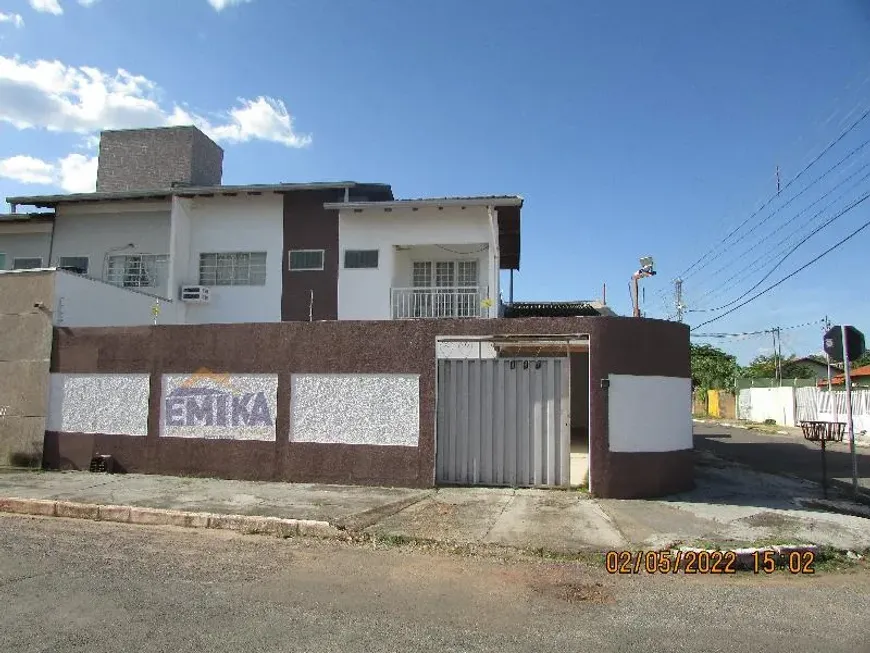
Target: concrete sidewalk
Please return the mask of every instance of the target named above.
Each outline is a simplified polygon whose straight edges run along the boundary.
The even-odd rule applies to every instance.
[[[727,546],[761,541],[828,545],[839,549],[861,551],[870,548],[870,519],[819,510],[820,488],[812,483],[761,473],[699,451],[696,490],[659,500],[600,500],[578,491],[483,488],[443,488],[436,490],[234,481],[127,474],[110,475],[81,472],[0,472],[0,510],[25,513],[24,504],[8,502],[10,498],[41,500],[38,514],[152,524],[163,523],[279,534],[310,534],[334,537],[365,535],[458,544],[499,545],[525,550],[565,553],[619,549],[645,549],[706,542]]]

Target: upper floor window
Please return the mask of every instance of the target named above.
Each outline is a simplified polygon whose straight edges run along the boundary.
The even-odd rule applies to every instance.
[[[378,267],[378,262],[379,252],[376,248],[375,250],[346,250],[344,254],[344,267],[347,269],[373,269]]]
[[[324,269],[324,250],[289,250],[288,265],[290,271],[319,271]]]
[[[168,263],[168,255],[140,254],[142,255],[112,255],[107,257],[105,280],[109,283],[125,287],[140,288],[156,288],[163,285],[166,278],[166,270]]]
[[[84,275],[88,275],[89,265],[89,258],[84,256],[61,256],[59,260],[59,268]]]
[[[13,259],[13,269],[17,270],[24,269],[35,269],[40,268],[44,265],[41,257],[20,257]]]
[[[232,252],[228,253],[200,253],[199,270],[199,284],[207,286],[241,286],[266,285],[266,252]]]

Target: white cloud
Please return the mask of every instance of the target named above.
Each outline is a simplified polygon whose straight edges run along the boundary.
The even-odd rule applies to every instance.
[[[97,157],[89,157],[79,154],[71,154],[58,161],[57,172],[59,185],[67,192],[76,193],[93,192],[96,186],[97,168],[98,161]]]
[[[282,101],[261,96],[252,101],[240,98],[238,101],[240,106],[231,110],[229,114],[230,121],[226,124],[214,126],[208,125],[204,130],[218,140],[224,140],[228,142],[245,142],[251,140],[265,140],[277,142],[290,147],[299,148],[308,146],[311,142],[311,136],[297,134],[293,126],[294,119],[289,113]]]
[[[89,7],[99,1],[97,0],[78,0],[79,4],[85,7]]]
[[[251,2],[253,0],[208,0],[208,2],[215,10],[219,12],[228,7],[233,6],[238,6],[242,4],[246,4]]]
[[[238,143],[259,140],[278,143],[293,148],[303,148],[311,143],[311,136],[295,132],[293,118],[282,101],[264,96],[251,100],[239,98],[236,106],[209,119],[178,104],[163,107],[158,98],[160,90],[157,84],[147,78],[119,69],[114,73],[107,73],[91,67],[68,66],[59,61],[38,60],[24,63],[17,56],[11,58],[0,55],[0,96],[5,100],[0,105],[0,122],[6,122],[19,129],[40,128],[56,132],[69,132],[89,135],[101,130],[186,124],[194,124],[219,142]]]
[[[0,23],[4,23],[7,22],[12,23],[15,27],[20,29],[24,27],[24,22],[23,17],[19,14],[7,14],[0,11]]]
[[[0,177],[7,178],[24,183],[47,184],[54,184],[54,165],[33,157],[21,155],[0,160]]]
[[[35,11],[43,13],[49,13],[55,15],[60,15],[64,12],[58,0],[29,0],[29,4]]]
[[[89,157],[79,154],[70,154],[54,163],[24,155],[14,156],[0,161],[0,177],[9,179],[23,183],[58,186],[67,192],[73,193],[94,192],[97,173],[97,157]]]

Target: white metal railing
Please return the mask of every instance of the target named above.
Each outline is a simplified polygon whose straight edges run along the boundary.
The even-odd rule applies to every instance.
[[[458,288],[432,287],[416,287],[412,288],[395,288],[391,290],[393,319],[436,318],[470,318],[487,317],[489,309],[483,305],[486,298],[486,291],[478,287]]]

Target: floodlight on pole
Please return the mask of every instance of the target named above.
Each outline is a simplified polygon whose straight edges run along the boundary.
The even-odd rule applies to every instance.
[[[640,269],[632,275],[632,290],[633,312],[633,317],[641,317],[639,302],[639,279],[657,275],[654,269],[654,260],[652,256],[645,256],[640,259]]]

